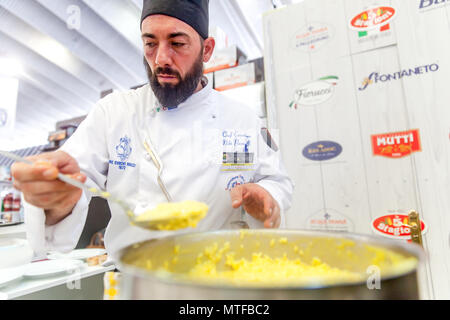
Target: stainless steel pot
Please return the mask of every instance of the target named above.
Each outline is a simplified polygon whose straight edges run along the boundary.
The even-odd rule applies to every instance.
[[[293,230],[226,230],[213,232],[195,233],[148,241],[130,246],[119,253],[118,269],[122,271],[121,292],[121,299],[161,299],[168,300],[177,299],[228,300],[253,299],[257,300],[284,299],[419,299],[417,271],[424,258],[423,248],[415,244],[399,243],[398,241],[364,235]],[[183,275],[195,265],[197,256],[206,247],[216,243],[219,247],[226,243],[230,243],[231,250],[237,252],[239,257],[250,258],[253,252],[262,252],[274,258],[281,257],[286,254],[289,259],[296,255],[294,247],[300,248],[304,253],[301,259],[308,261],[316,257],[330,266],[366,275],[357,282],[344,281],[327,285],[316,285],[280,286],[275,283],[271,286],[236,285],[220,283],[207,283],[186,279]],[[386,262],[373,269],[376,254],[367,247],[391,251],[401,256],[407,262],[394,265]],[[177,264],[170,267],[170,272],[161,273],[156,270],[171,263],[176,254]],[[274,241],[286,237],[287,245],[274,245]],[[378,283],[376,268],[381,272]]]

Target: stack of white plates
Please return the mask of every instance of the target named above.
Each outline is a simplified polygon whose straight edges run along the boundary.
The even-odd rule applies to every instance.
[[[51,252],[47,254],[47,258],[51,260],[66,259],[83,260],[83,261],[89,258],[106,254],[106,250],[104,249],[88,248],[86,249],[78,249],[74,250],[69,253],[65,254],[56,252]]]
[[[79,260],[61,259],[56,260],[49,260],[37,262],[32,263],[24,267],[23,276],[27,278],[38,278],[51,277],[63,275],[70,273],[75,274],[76,272],[80,272],[84,265],[84,262]]]

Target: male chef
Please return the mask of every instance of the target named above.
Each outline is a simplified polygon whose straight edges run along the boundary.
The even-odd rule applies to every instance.
[[[149,84],[135,90],[113,93],[98,102],[74,134],[60,150],[30,158],[35,165],[15,163],[12,168],[15,187],[23,192],[25,202],[25,215],[29,241],[37,254],[53,250],[65,252],[73,249],[77,244],[85,223],[91,195],[57,180],[58,172],[69,175],[89,186],[105,190],[133,205],[137,214],[167,200],[158,183],[158,170],[144,144],[150,147],[162,165],[161,179],[174,201],[193,200],[205,202],[211,209],[195,230],[191,228],[180,231],[148,231],[132,225],[124,211],[112,202],[108,202],[112,213],[105,235],[105,248],[111,254],[132,243],[182,232],[202,231],[229,228],[231,221],[240,219],[241,206],[247,213],[247,222],[254,228],[276,228],[284,223],[284,212],[290,207],[293,185],[284,168],[278,150],[272,149],[262,133],[259,119],[252,110],[216,92],[203,74],[203,64],[211,58],[215,45],[214,38],[208,37],[209,21],[208,0],[144,0],[141,24],[142,38]]]

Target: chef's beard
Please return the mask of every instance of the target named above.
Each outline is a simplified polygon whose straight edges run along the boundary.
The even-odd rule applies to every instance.
[[[168,67],[164,68],[158,67],[153,73],[144,56],[144,65],[145,65],[149,82],[154,93],[160,104],[164,107],[176,107],[188,99],[196,90],[200,81],[203,76],[203,57],[202,53],[203,49],[192,67],[186,75],[184,80],[178,72]],[[179,81],[176,85],[170,84],[160,84],[157,77],[158,74],[163,74],[176,76]]]

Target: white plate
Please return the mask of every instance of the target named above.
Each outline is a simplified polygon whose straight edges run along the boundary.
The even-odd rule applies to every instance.
[[[60,260],[51,260],[43,261],[32,263],[28,265],[24,268],[24,277],[33,278],[37,278],[53,276],[62,275],[71,272],[71,273],[82,268],[84,264],[82,261],[78,260],[58,259]]]
[[[17,267],[19,268],[10,268],[0,269],[0,288],[2,288],[10,284],[19,280],[22,279],[23,275],[24,272],[22,267]]]
[[[64,254],[56,252],[52,252],[47,255],[47,258],[51,260],[60,259],[68,259],[81,260],[85,260],[89,258],[106,254],[106,250],[104,249],[89,248],[87,249],[80,249],[74,250],[68,254]]]

